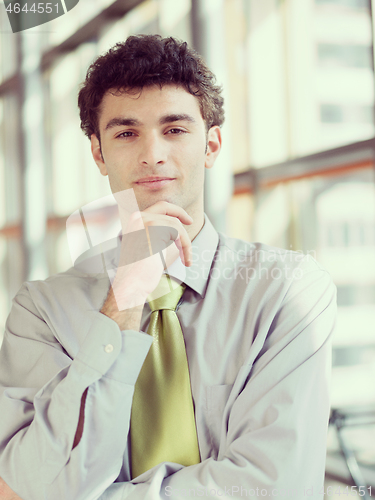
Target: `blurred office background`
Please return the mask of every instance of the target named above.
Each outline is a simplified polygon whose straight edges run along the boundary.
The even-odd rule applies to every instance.
[[[101,177],[91,157],[89,143],[80,130],[76,103],[78,88],[92,59],[130,34],[153,33],[182,38],[202,53],[225,89],[226,117],[223,133],[225,145],[216,166],[206,174],[206,211],[217,229],[236,237],[309,253],[329,270],[338,288],[339,318],[334,340],[332,408],[355,408],[354,426],[344,426],[342,432],[348,452],[353,452],[365,481],[375,489],[375,425],[368,418],[375,402],[375,163],[373,18],[370,0],[81,0],[71,12],[44,25],[14,35],[11,31],[4,4],[0,4],[0,330],[4,328],[12,297],[25,279],[41,279],[72,266],[65,231],[66,218],[81,206],[110,194],[107,179]],[[328,436],[327,477],[352,483],[340,450],[340,437],[332,424]],[[345,412],[335,420],[338,428],[348,417]]]

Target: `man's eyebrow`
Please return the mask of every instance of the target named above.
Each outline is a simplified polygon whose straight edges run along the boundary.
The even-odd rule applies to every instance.
[[[130,118],[117,117],[112,119],[106,124],[105,130],[106,130],[119,126],[139,126],[143,124],[136,119]]]
[[[105,127],[105,131],[115,127],[120,126],[141,126],[142,122],[134,118],[116,117],[110,120]],[[185,114],[171,114],[163,116],[158,120],[161,125],[174,122],[181,121],[187,121],[195,124],[195,119],[191,115]]]
[[[166,115],[160,118],[159,122],[160,124],[164,124],[179,121],[187,121],[193,123],[195,123],[195,119],[190,115],[186,114],[169,114],[171,115]]]

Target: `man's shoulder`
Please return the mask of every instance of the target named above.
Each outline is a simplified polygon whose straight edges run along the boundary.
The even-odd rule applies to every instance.
[[[298,268],[305,272],[316,271],[327,272],[316,259],[316,251],[311,251],[304,253],[301,251],[290,250],[273,246],[260,242],[251,242],[241,239],[228,236],[219,232],[219,241],[216,259],[219,260],[225,256],[232,261],[245,267],[249,267],[260,266],[272,268]]]
[[[214,258],[211,275],[215,277],[222,277],[221,284],[230,288],[232,294],[235,289],[236,296],[243,296],[247,301],[250,296],[252,305],[258,301],[260,305],[268,301],[272,301],[280,307],[284,299],[301,295],[306,302],[313,301],[316,296],[334,296],[336,288],[329,273],[315,258],[312,252],[304,253],[280,248],[257,242],[249,242],[236,238],[229,237],[219,233],[219,242],[216,254]]]

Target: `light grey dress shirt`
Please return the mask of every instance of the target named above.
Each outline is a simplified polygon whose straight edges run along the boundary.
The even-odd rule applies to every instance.
[[[201,459],[201,463],[187,467],[174,463],[163,463],[130,481],[128,433],[134,385],[152,341],[146,332],[150,316],[148,303],[144,308],[140,332],[129,330],[121,331],[115,322],[99,312],[110,286],[107,273],[85,274],[76,267],[43,281],[25,282],[16,296],[8,319],[0,357],[0,475],[23,500],[177,499],[195,496],[230,498],[276,496],[322,498],[329,403],[330,339],[335,320],[335,288],[329,275],[312,257],[256,243],[249,243],[218,234],[205,215],[205,224],[193,242],[193,266],[186,270],[186,290],[177,311],[185,338]],[[88,386],[83,435],[78,446],[71,451],[79,417],[81,397]],[[168,271],[176,278],[182,278],[184,269],[179,260]],[[106,256],[107,265],[116,266],[119,250]]]

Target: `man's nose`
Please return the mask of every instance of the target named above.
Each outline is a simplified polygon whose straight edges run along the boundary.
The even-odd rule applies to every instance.
[[[152,167],[164,164],[167,159],[167,155],[166,146],[162,138],[157,133],[153,133],[146,136],[144,136],[141,142],[141,148],[139,156],[139,162],[143,165]]]

